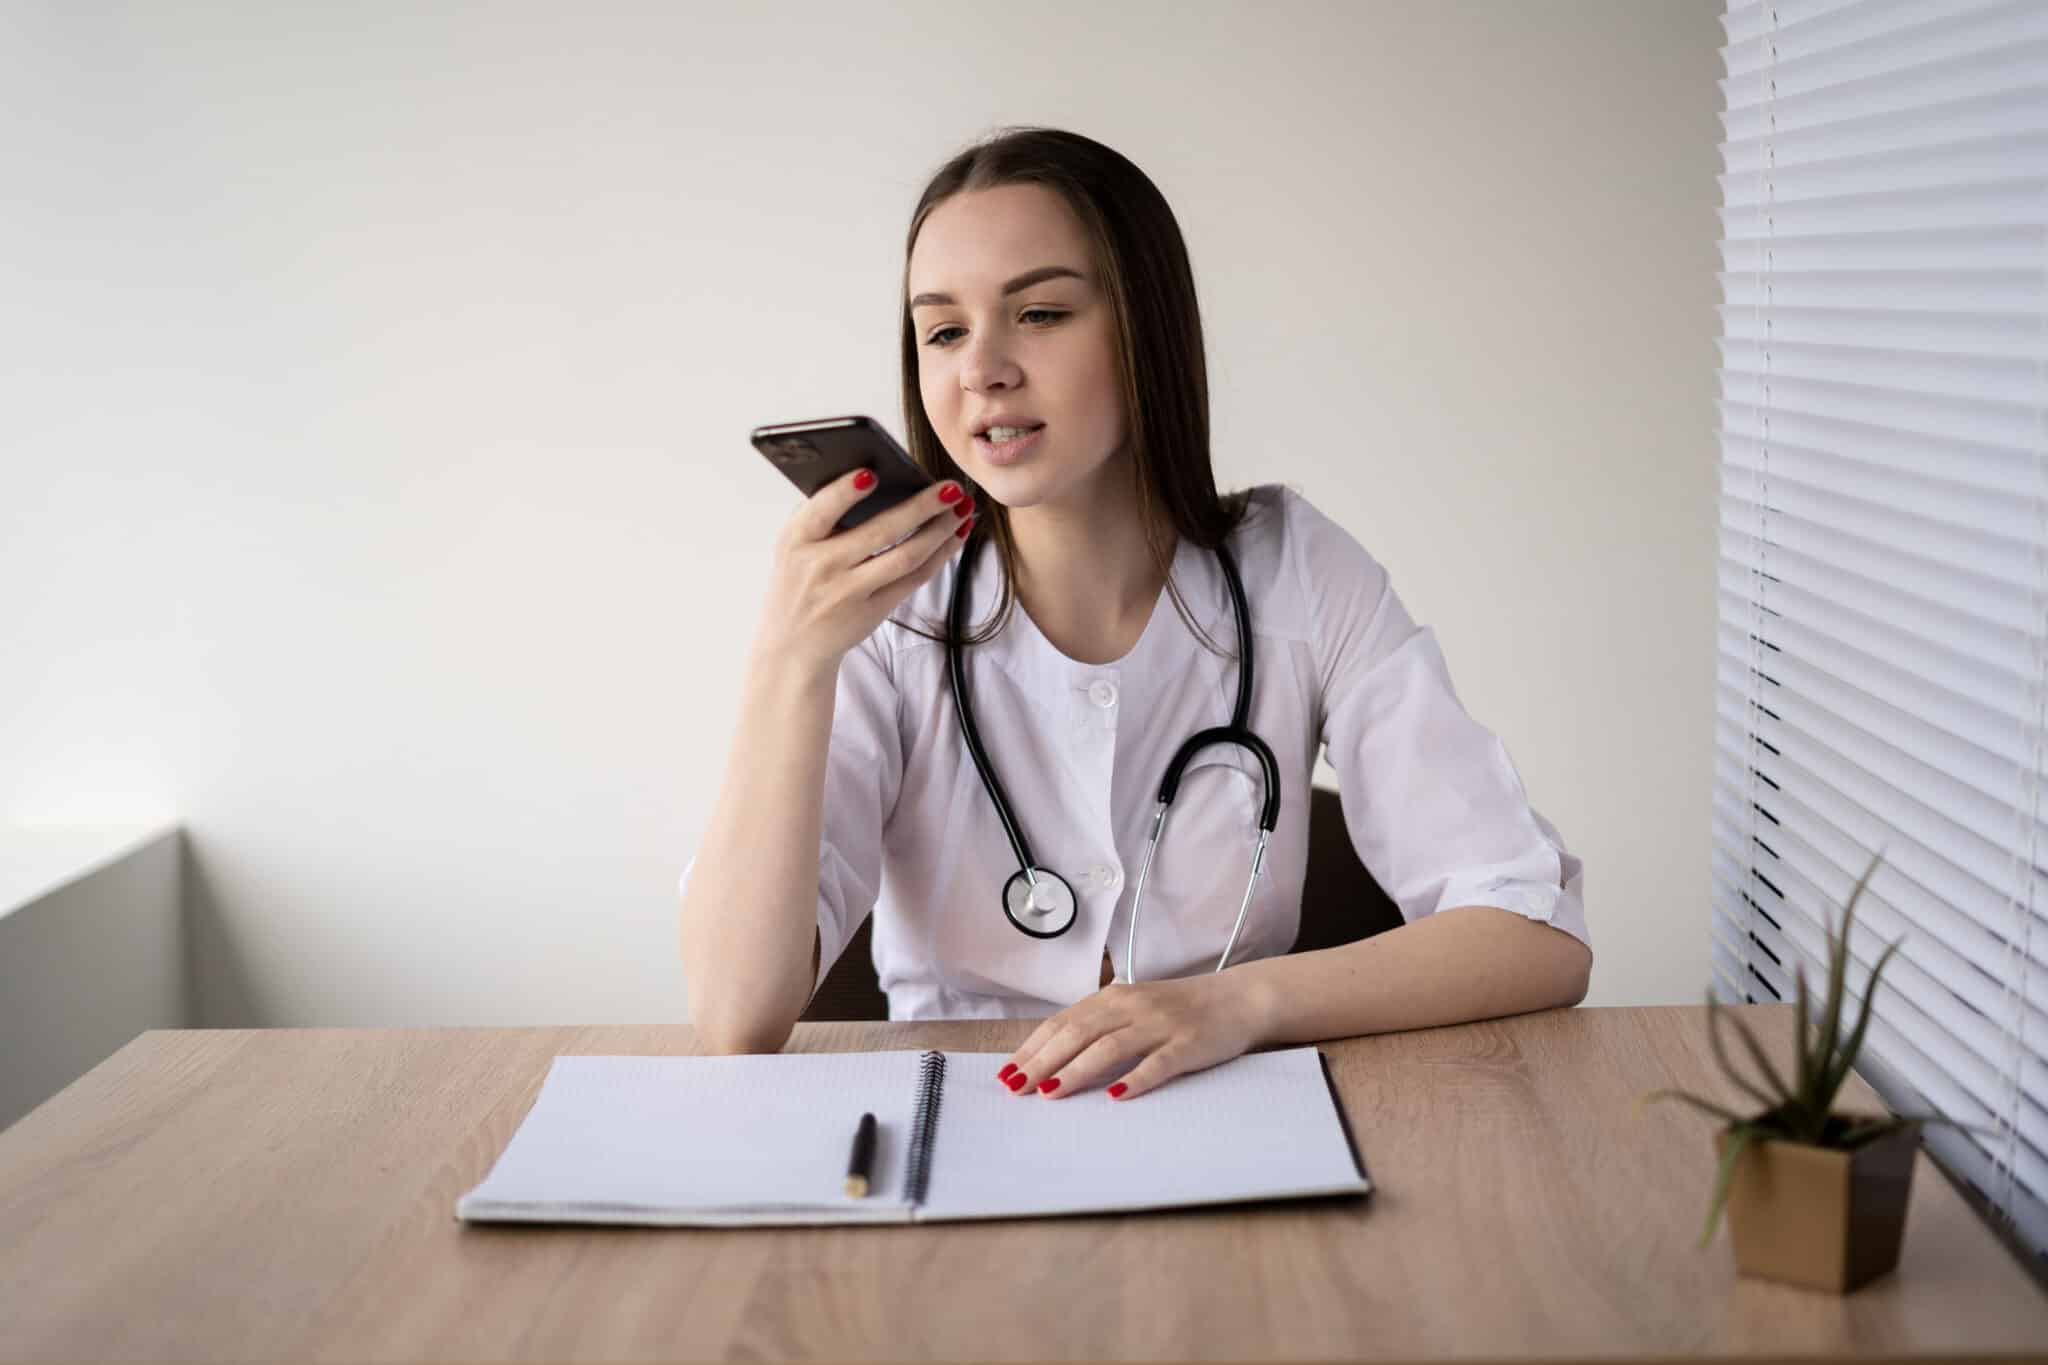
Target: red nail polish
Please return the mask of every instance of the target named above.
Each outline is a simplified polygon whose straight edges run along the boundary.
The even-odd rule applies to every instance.
[[[1037,1089],[1042,1093],[1050,1093],[1058,1088],[1061,1082],[1059,1078],[1055,1077],[1041,1082]]]
[[[956,505],[953,510],[956,517],[966,517],[973,511],[975,503],[973,498],[969,496]]]
[[[1020,1071],[1011,1075],[1006,1083],[1013,1092],[1020,1091],[1028,1082],[1028,1077]]]
[[[1122,1082],[1118,1082],[1109,1087],[1107,1092],[1111,1098],[1119,1098],[1127,1089],[1127,1084]]]
[[[1016,1063],[1008,1063],[998,1072],[998,1079],[1006,1081],[1013,1072],[1017,1070]]]
[[[878,478],[875,474],[867,470],[861,470],[854,478],[853,485],[856,490],[865,491],[875,486]]]
[[[939,493],[939,500],[943,503],[953,503],[962,496],[962,491],[957,484],[949,482],[942,487]]]
[[[962,524],[956,532],[956,538],[965,539],[970,533],[974,524],[974,518],[970,517]]]

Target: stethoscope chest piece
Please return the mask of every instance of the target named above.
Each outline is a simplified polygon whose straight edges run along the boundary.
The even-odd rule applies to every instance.
[[[1074,890],[1055,873],[1038,866],[983,745],[975,722],[963,658],[969,577],[975,548],[972,542],[955,564],[946,644],[949,681],[964,742],[1018,862],[1019,870],[1008,878],[1002,891],[1006,917],[1018,930],[1033,938],[1050,939],[1066,933],[1078,919]],[[1162,780],[1153,826],[1132,904],[1124,981],[1135,982],[1135,944],[1138,910],[1165,818],[1191,755],[1208,744],[1229,743],[1248,749],[1258,758],[1264,777],[1265,802],[1261,812],[1260,836],[1237,921],[1215,969],[1223,971],[1243,927],[1279,808],[1280,777],[1275,755],[1247,726],[1253,685],[1253,643],[1248,602],[1232,555],[1220,544],[1214,548],[1230,591],[1239,647],[1238,688],[1231,724],[1197,732],[1181,746]]]
[[[1071,929],[1077,917],[1077,904],[1071,887],[1056,874],[1044,868],[1031,868],[1028,872],[1020,868],[1005,884],[1003,898],[1006,915],[1015,927],[1035,938],[1054,938]]]

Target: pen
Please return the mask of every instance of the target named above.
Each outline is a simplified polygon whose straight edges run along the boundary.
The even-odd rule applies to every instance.
[[[864,1113],[859,1122],[854,1138],[844,1192],[851,1197],[865,1197],[869,1192],[877,1124],[873,1113]]]

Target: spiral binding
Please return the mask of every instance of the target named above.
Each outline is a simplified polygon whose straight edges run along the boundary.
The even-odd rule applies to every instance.
[[[929,1162],[945,1070],[945,1054],[934,1050],[923,1053],[920,1071],[919,1090],[912,1115],[906,1194],[912,1204],[921,1204],[925,1200],[929,1175]]]

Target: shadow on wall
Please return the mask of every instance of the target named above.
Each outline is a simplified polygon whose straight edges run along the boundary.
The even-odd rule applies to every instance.
[[[185,927],[186,971],[191,1028],[263,1028],[263,1011],[234,938],[225,920],[193,832],[188,828],[181,847],[180,892]]]
[[[0,1129],[10,1125],[68,1087],[148,1030],[188,1028],[193,1018],[180,893],[184,840],[176,823],[126,825],[12,826],[0,830],[0,1041]]]

